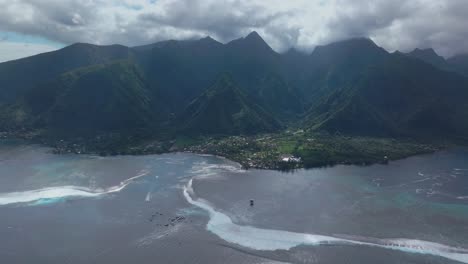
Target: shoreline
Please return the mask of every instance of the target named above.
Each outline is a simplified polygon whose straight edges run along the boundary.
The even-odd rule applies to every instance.
[[[440,143],[426,143],[408,139],[380,138],[340,136],[335,136],[316,134],[306,134],[283,133],[279,134],[267,134],[251,136],[232,136],[166,139],[148,139],[118,138],[99,136],[91,139],[77,138],[70,140],[30,136],[19,134],[1,135],[0,139],[11,140],[21,140],[50,147],[54,154],[84,154],[102,156],[133,155],[149,155],[181,152],[222,157],[240,164],[243,169],[258,169],[288,171],[298,169],[328,167],[336,165],[357,165],[366,166],[374,164],[385,164],[391,161],[398,160],[421,154],[428,154],[455,146],[454,144]],[[292,161],[283,161],[284,156],[293,157]]]

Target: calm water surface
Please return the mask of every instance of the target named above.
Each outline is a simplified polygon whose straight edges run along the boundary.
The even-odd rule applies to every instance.
[[[142,156],[99,157],[83,155],[53,155],[47,148],[15,142],[2,142],[0,146],[0,263],[468,263],[468,162],[468,150],[458,149],[415,157],[383,165],[363,167],[347,166],[297,171],[292,173],[258,170],[243,171],[236,163],[217,157],[188,154],[173,154]],[[255,199],[255,206],[249,206],[249,199]]]

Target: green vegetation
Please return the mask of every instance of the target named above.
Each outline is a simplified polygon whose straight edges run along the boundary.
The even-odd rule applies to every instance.
[[[339,136],[309,131],[297,130],[278,133],[261,134],[240,136],[191,136],[163,137],[155,138],[146,131],[137,131],[135,135],[108,133],[91,138],[87,137],[78,137],[58,140],[52,137],[46,138],[40,134],[24,133],[21,137],[54,147],[54,153],[64,153],[93,154],[105,156],[110,155],[130,155],[157,154],[171,152],[189,152],[222,156],[238,162],[246,168],[289,170],[299,168],[306,168],[328,166],[339,164],[349,164],[366,165],[376,163],[384,163],[418,154],[430,153],[452,145],[446,142],[430,143],[408,139]],[[0,138],[17,137],[18,134],[9,135],[5,133],[0,133]],[[284,161],[283,158],[294,158],[289,161]]]
[[[435,150],[441,140],[466,143],[468,139],[468,78],[464,73],[465,57],[459,56],[447,61],[432,50],[417,50],[409,54],[389,53],[366,38],[352,39],[318,47],[309,55],[292,50],[280,55],[270,48],[256,32],[245,37],[223,44],[209,38],[185,41],[167,41],[145,46],[132,48],[121,46],[97,46],[86,44],[75,44],[60,50],[10,62],[0,63],[0,130],[4,135],[31,138],[55,147],[57,152],[97,153],[102,155],[159,153],[171,151],[189,151],[222,155],[240,162],[247,167],[270,168],[290,168],[346,163],[358,164],[380,162]],[[297,131],[289,133],[285,129]]]
[[[180,117],[175,126],[180,126],[181,133],[196,134],[252,134],[260,132],[275,131],[280,127],[279,122],[267,112],[246,96],[233,82],[229,75],[223,75],[216,83],[191,103]]]
[[[23,95],[23,93],[35,88],[39,85],[53,80],[62,74],[82,67],[107,63],[117,60],[127,59],[133,56],[132,55],[129,48],[120,45],[104,46],[99,46],[81,43],[77,43],[69,46],[57,51],[41,54],[23,59],[0,63],[0,101],[9,103],[14,102]]]
[[[216,138],[214,137],[192,138],[187,145],[187,139],[183,139],[184,145],[176,141],[175,145],[182,147],[173,150],[220,155],[239,162],[245,167],[261,168],[290,169],[304,167],[314,167],[341,164],[360,164],[385,163],[389,161],[408,157],[412,155],[433,152],[447,145],[444,144],[428,144],[407,139],[378,138],[366,137],[333,136],[328,134],[299,131],[293,132],[287,132],[276,134],[264,134],[252,136],[236,136]],[[301,160],[297,162],[283,162],[282,157],[293,156]]]
[[[168,41],[142,47],[130,48],[119,46],[97,46],[85,44],[75,44],[58,51],[0,64],[0,131],[30,130],[43,129],[44,133],[54,134],[58,137],[94,136],[109,133],[133,135],[135,131],[146,130],[155,137],[162,135],[243,135],[278,131],[285,127],[299,127],[303,129],[361,136],[408,137],[425,137],[459,139],[468,136],[468,77],[445,69],[443,65],[451,64],[431,50],[417,50],[408,54],[397,53],[391,54],[379,47],[369,39],[357,38],[318,47],[309,56],[293,51],[281,55],[273,51],[257,33],[253,32],[246,37],[222,44],[210,38],[187,41]]]
[[[468,118],[468,79],[452,72],[443,71],[421,61],[412,59],[402,55],[395,55],[387,57],[377,64],[364,70],[354,81],[343,87],[335,89],[329,89],[320,102],[311,108],[307,118],[307,124],[313,128],[333,132],[339,132],[343,134],[381,136],[393,136],[447,138],[466,137],[468,129],[468,122],[463,121]]]
[[[162,106],[147,88],[142,74],[136,65],[129,61],[117,61],[112,63],[96,65],[79,69],[63,74],[56,80],[42,84],[36,89],[31,90],[26,93],[20,102],[1,112],[14,117],[10,119],[17,127],[46,128],[49,134],[53,134],[73,136],[80,135],[93,135],[108,131],[109,132],[118,131],[123,132],[137,128],[141,129],[145,128],[150,129],[157,124],[159,110]]]

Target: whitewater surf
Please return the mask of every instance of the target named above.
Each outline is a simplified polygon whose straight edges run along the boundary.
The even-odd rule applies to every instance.
[[[183,187],[183,194],[187,202],[206,211],[209,215],[209,220],[206,229],[227,242],[251,249],[271,251],[278,250],[288,250],[301,245],[311,246],[328,245],[354,245],[376,247],[418,254],[427,254],[437,256],[464,263],[468,263],[468,249],[452,247],[437,243],[413,239],[406,239],[402,238],[396,239],[360,238],[342,238],[338,237],[304,233],[299,233],[280,230],[266,229],[257,228],[252,226],[244,226],[233,223],[230,217],[218,211],[207,201],[201,198],[195,199],[191,197],[196,195],[192,186],[193,178]]]
[[[20,192],[0,193],[0,206],[4,205],[36,202],[42,200],[51,200],[58,201],[70,197],[81,197],[85,198],[92,197],[96,197],[112,193],[120,192],[122,190],[137,179],[147,175],[149,171],[142,171],[137,175],[122,182],[118,185],[102,189],[91,189],[86,187],[74,186],[67,186],[51,187],[34,190],[24,191]],[[31,205],[39,205],[42,203],[34,203]]]

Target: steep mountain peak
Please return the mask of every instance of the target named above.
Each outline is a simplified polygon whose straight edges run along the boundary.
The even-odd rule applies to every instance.
[[[422,49],[416,48],[411,52],[407,53],[408,56],[421,60],[434,66],[443,69],[447,69],[449,68],[446,61],[443,57],[439,55],[431,48]]]
[[[264,40],[261,37],[258,33],[259,32],[253,31],[252,32],[248,34],[245,38],[246,39],[260,40]]]
[[[263,45],[269,48],[271,47],[264,41],[264,39],[255,31],[253,31],[243,39],[249,43],[253,43],[257,45]]]
[[[201,44],[212,45],[212,46],[214,45],[218,46],[219,44],[220,46],[224,44],[221,43],[209,36],[206,37],[202,38],[197,41],[197,42]]]
[[[243,48],[252,48],[256,50],[260,50],[261,49],[265,50],[272,51],[271,47],[266,43],[263,39],[256,31],[253,31],[245,37],[234,40],[228,43],[228,45],[233,46],[239,46]]]
[[[206,36],[206,37],[200,39],[200,41],[213,42],[219,42],[217,41],[210,36]]]
[[[315,48],[314,53],[326,49],[354,49],[352,50],[359,49],[376,49],[384,51],[384,50],[375,44],[371,39],[362,37],[358,37],[360,38],[353,38],[336,42],[331,43],[326,45],[318,46]]]
[[[355,68],[359,65],[367,65],[388,55],[388,52],[374,43],[370,38],[354,38],[347,40],[336,42],[323,46],[317,46],[310,56],[318,63],[347,63],[353,61],[356,63]]]

